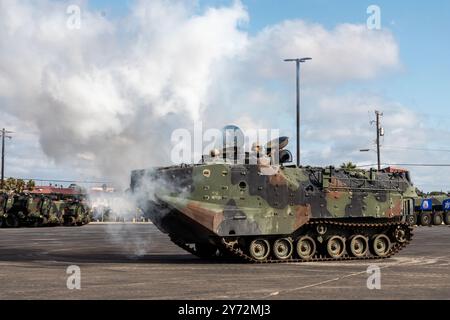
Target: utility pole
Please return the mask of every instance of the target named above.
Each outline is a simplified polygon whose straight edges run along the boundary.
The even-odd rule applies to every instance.
[[[300,63],[303,63],[309,60],[312,60],[312,58],[306,57],[307,58],[287,59],[283,60],[286,62],[296,62],[296,97],[297,113],[296,117],[297,123],[296,121],[297,149],[297,166],[300,166]]]
[[[381,127],[380,117],[384,116],[382,115],[384,114],[378,111],[375,111],[376,117],[376,123],[377,137],[376,141],[377,147],[377,158],[378,170],[381,170],[381,164],[380,145],[380,137],[383,136],[384,136],[384,128]]]
[[[1,132],[2,138],[2,155],[1,174],[1,189],[5,188],[4,187],[4,172],[5,154],[5,138],[7,138],[11,139],[13,137],[6,135],[13,132],[7,131],[4,127]]]

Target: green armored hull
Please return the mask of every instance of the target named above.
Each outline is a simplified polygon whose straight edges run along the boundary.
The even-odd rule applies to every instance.
[[[132,173],[131,189],[140,197],[140,207],[160,230],[168,234],[173,242],[199,257],[231,256],[248,261],[259,262],[274,262],[385,258],[394,254],[405,246],[411,238],[411,228],[408,222],[414,214],[414,198],[417,197],[408,173],[403,171],[357,171],[336,170],[332,167],[320,168],[259,164],[238,164],[225,162],[221,163],[208,162],[198,165],[182,166],[136,171]]]

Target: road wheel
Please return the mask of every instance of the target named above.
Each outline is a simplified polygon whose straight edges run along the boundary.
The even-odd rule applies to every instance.
[[[18,228],[19,226],[19,219],[14,215],[8,215],[5,220],[5,225],[9,228]]]
[[[327,242],[327,252],[330,257],[336,259],[340,258],[344,255],[346,246],[344,238],[343,238],[339,236],[332,236]]]
[[[421,213],[420,218],[420,222],[422,226],[429,226],[431,223],[431,214],[429,213],[423,212],[425,213]]]
[[[444,215],[444,222],[446,225],[450,225],[450,212],[445,212]]]
[[[390,250],[391,244],[391,242],[387,236],[383,234],[379,234],[374,237],[372,241],[372,252],[375,256],[380,257],[386,257],[388,254]]]
[[[358,258],[366,256],[367,252],[368,252],[369,246],[367,237],[360,235],[356,235],[352,237],[351,236],[350,244],[349,242],[350,252],[353,257],[358,257]]]
[[[310,260],[316,253],[316,245],[315,240],[308,236],[303,236],[303,237],[298,238],[296,248],[296,252],[299,258],[303,260]]]
[[[433,225],[441,225],[443,222],[443,214],[440,212],[435,212],[433,216]]]
[[[284,239],[279,239],[274,242],[273,247],[273,253],[276,258],[280,260],[286,260],[290,258],[293,252],[293,245],[291,240],[286,238],[282,238]]]
[[[412,226],[418,225],[417,224],[417,217],[414,213],[413,215],[408,215],[407,218],[407,223]]]
[[[270,246],[268,241],[263,239],[256,239],[251,242],[249,248],[249,252],[251,257],[256,260],[261,261],[266,260],[269,255],[270,251]]]
[[[4,223],[3,217],[1,215],[0,220],[0,228],[2,228]]]
[[[400,226],[396,228],[393,234],[396,241],[397,241],[400,243],[404,243],[408,240],[409,236],[409,230],[406,230]]]

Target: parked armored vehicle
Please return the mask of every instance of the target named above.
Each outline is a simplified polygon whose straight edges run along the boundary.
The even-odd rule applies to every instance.
[[[41,196],[35,196],[24,193],[13,193],[9,195],[6,203],[6,207],[4,215],[4,222],[5,226],[12,228],[23,226],[45,226],[49,220],[44,209],[43,205],[45,201],[45,197]]]
[[[3,227],[4,223],[5,215],[6,215],[8,199],[8,194],[4,192],[1,192],[0,195],[0,228]]]
[[[73,226],[86,224],[90,222],[90,207],[85,203],[86,193],[84,189],[75,185],[72,185],[67,188],[52,186],[39,186],[34,188],[31,194],[40,195],[44,195],[52,200],[52,204],[48,204],[49,208],[49,220],[51,220],[53,225],[58,225],[62,224],[66,226]]]
[[[434,192],[430,194],[420,194],[415,200],[415,214],[414,218],[416,224],[423,226],[440,225],[443,223],[450,226],[450,195],[444,193]]]
[[[64,205],[62,209],[62,218],[64,226],[81,226],[90,222],[90,212],[88,207],[83,202],[78,200],[73,199],[71,200],[66,200]]]
[[[4,216],[4,222],[6,227],[12,228],[16,228],[22,225],[27,223],[28,211],[27,206],[28,208],[29,196],[23,193],[17,194],[18,193],[13,193],[8,196],[7,206],[7,210]]]

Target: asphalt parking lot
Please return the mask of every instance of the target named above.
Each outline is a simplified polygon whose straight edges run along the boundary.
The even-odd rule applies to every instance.
[[[188,254],[173,244],[151,224],[91,224],[83,227],[28,229],[0,229],[0,299],[450,299],[450,228],[446,226],[427,228],[416,228],[412,244],[391,259],[374,261],[259,265],[205,261]],[[67,267],[77,265],[81,272],[80,282],[81,290],[67,288],[68,276]],[[368,275],[367,268],[372,265],[379,267],[381,289],[369,290],[367,286]]]

